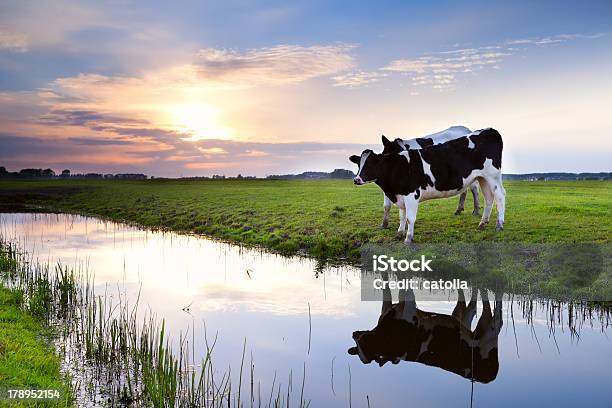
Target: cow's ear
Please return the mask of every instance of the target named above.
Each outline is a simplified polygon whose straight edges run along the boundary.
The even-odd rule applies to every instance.
[[[387,139],[385,135],[382,135],[381,138],[382,142],[385,147],[391,144],[392,143],[388,138]]]
[[[358,165],[360,162],[360,157],[356,155],[353,155],[349,157],[349,160],[354,163]]]
[[[358,353],[357,347],[352,347],[347,350],[348,354],[353,355],[359,354]]]

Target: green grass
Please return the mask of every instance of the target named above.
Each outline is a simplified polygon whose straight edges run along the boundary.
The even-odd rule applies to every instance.
[[[383,243],[393,241],[399,212],[393,208],[388,231],[378,229],[382,216],[382,193],[376,185],[354,186],[350,180],[223,180],[197,181],[175,180],[120,181],[102,180],[56,180],[52,181],[0,181],[0,204],[41,206],[47,209],[98,216],[113,220],[132,223],[148,227],[203,234],[234,242],[260,246],[286,253],[302,252],[317,257],[324,257],[357,259],[363,243]],[[504,182],[507,192],[506,224],[503,232],[496,234],[493,221],[485,231],[477,231],[478,218],[471,216],[471,199],[466,200],[466,211],[460,216],[453,216],[458,197],[421,203],[415,229],[415,243],[492,241],[538,243],[608,242],[612,231],[612,183],[600,181],[573,181],[568,182]]]
[[[230,365],[225,372],[213,367],[212,352],[218,337],[210,345],[206,332],[203,339],[206,347],[206,354],[196,361],[194,331],[190,337],[179,334],[178,350],[172,347],[173,339],[165,333],[165,321],[160,323],[150,311],[139,317],[138,298],[132,306],[125,300],[113,304],[113,297],[97,296],[91,281],[59,264],[52,270],[47,265],[34,262],[14,244],[5,242],[0,235],[0,282],[12,289],[0,286],[0,386],[6,389],[60,389],[65,399],[26,406],[64,406],[71,404],[71,395],[77,395],[86,402],[104,406],[199,407],[241,406],[242,376],[245,359],[246,339],[243,346],[238,387],[233,387]],[[61,331],[62,351],[73,350],[77,354],[62,355],[68,362],[68,370],[78,378],[70,387],[64,386],[59,378],[59,359],[42,339],[43,329],[37,322],[50,322],[56,336]],[[276,396],[275,407],[290,406],[291,390],[285,392],[273,388],[269,397]],[[0,406],[25,406],[1,400]],[[253,363],[251,358],[251,385],[254,385]],[[300,407],[309,405],[301,398]],[[127,294],[119,292],[121,298],[126,299]],[[251,400],[255,396],[251,387]]]
[[[20,292],[0,287],[0,389],[60,389],[64,400],[53,403],[26,404],[4,401],[0,400],[0,406],[70,406],[70,395],[68,387],[63,381],[59,370],[60,362],[52,347],[44,337],[45,330],[33,317],[22,310],[22,296]]]

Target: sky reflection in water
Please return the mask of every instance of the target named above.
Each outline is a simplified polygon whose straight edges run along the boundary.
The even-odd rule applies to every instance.
[[[327,268],[315,278],[316,261],[302,258],[288,258],[191,236],[148,231],[78,216],[42,214],[1,214],[0,231],[4,237],[17,239],[24,249],[34,252],[40,262],[58,262],[95,273],[96,291],[115,297],[122,292],[133,301],[140,291],[140,310],[149,309],[165,321],[167,330],[174,339],[195,328],[196,354],[204,351],[204,321],[209,338],[219,335],[213,358],[220,373],[231,365],[233,374],[239,371],[243,342],[247,344],[247,368],[252,354],[256,381],[261,383],[262,400],[266,402],[275,372],[283,390],[292,372],[293,395],[298,402],[304,362],[306,366],[305,394],[313,406],[347,406],[349,401],[349,365],[352,405],[367,406],[366,394],[372,406],[470,406],[471,382],[460,375],[418,363],[402,361],[380,367],[376,362],[366,365],[346,350],[354,346],[353,331],[370,330],[376,326],[381,312],[381,303],[360,301],[360,270],[351,267]],[[571,336],[567,327],[558,327],[554,338],[550,333],[545,313],[540,309],[536,314],[533,328],[527,324],[519,308],[515,306],[513,323],[508,302],[503,304],[503,324],[498,339],[499,370],[495,379],[487,384],[474,383],[474,406],[560,405],[608,406],[612,401],[612,394],[608,382],[611,374],[612,342],[599,321],[585,322],[580,329],[580,337]],[[455,302],[418,302],[418,309],[450,315]],[[312,338],[308,354],[309,306],[312,320]],[[472,330],[482,313],[480,301]],[[189,313],[181,310],[189,305]]]

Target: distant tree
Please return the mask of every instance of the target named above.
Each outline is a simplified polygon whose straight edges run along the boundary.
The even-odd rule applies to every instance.
[[[55,172],[52,169],[48,168],[42,171],[42,177],[53,177],[55,176]]]
[[[138,174],[130,173],[119,173],[114,175],[114,178],[119,179],[148,179],[147,175],[139,173]]]
[[[30,168],[26,169],[21,169],[18,174],[22,177],[31,178],[37,177],[41,177],[42,175],[42,169],[39,169]]]
[[[356,176],[354,174],[352,171],[344,169],[335,169],[334,171],[330,173],[329,177],[331,178],[340,179],[350,179]]]
[[[239,173],[236,178],[238,179],[242,179],[244,177]]]
[[[71,173],[69,169],[63,169],[61,173],[61,177],[65,178],[69,178]]]

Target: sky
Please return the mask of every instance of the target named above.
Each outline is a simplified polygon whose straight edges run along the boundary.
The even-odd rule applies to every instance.
[[[154,176],[265,175],[353,168],[347,157],[369,147],[381,151],[380,136],[408,138],[430,134],[457,124],[474,130],[494,126],[504,137],[503,169],[504,173],[611,171],[612,143],[612,4],[608,1],[460,1],[303,1],[174,1],[0,1],[0,165],[12,171],[28,167],[107,173],[136,172]]]

